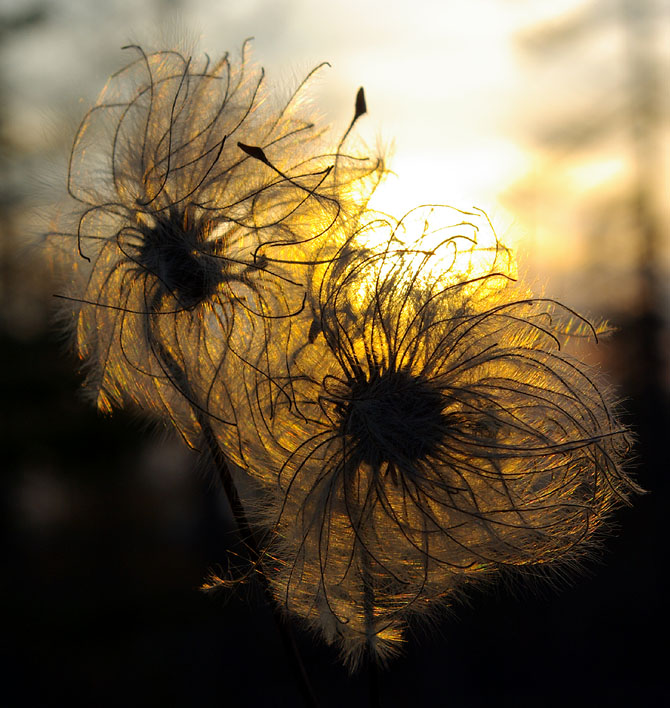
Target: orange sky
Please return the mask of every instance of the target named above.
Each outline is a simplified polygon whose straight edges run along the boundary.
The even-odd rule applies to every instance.
[[[131,0],[54,0],[44,25],[4,45],[5,75],[17,116],[13,127],[17,139],[38,152],[57,133],[65,145],[75,119],[96,96],[107,75],[126,60],[119,47],[131,40],[153,45],[186,35],[200,39],[199,46],[214,55],[228,49],[236,53],[245,37],[254,36],[254,57],[280,85],[293,85],[321,60],[332,64],[316,84],[316,99],[324,115],[344,126],[349,121],[356,89],[364,85],[370,113],[358,128],[371,145],[393,146],[390,166],[396,173],[379,190],[373,206],[399,215],[419,203],[444,203],[466,209],[476,206],[487,211],[502,239],[517,245],[528,266],[555,280],[558,289],[582,306],[584,284],[574,278],[593,255],[593,206],[604,200],[624,200],[633,165],[626,128],[611,132],[579,152],[540,150],[539,134],[569,126],[573,119],[602,121],[595,111],[611,102],[611,112],[625,111],[625,31],[614,0],[489,0],[451,1],[271,0],[162,2],[136,3]],[[596,251],[621,297],[634,298],[634,286],[621,280],[634,266],[634,240],[608,231]],[[527,48],[547,42],[553,31],[594,16],[593,28],[565,46],[534,53]],[[661,41],[668,24],[667,12],[656,35],[662,60],[668,60],[668,50]],[[666,173],[669,135],[663,137]],[[7,1],[7,6],[22,7],[20,0]],[[662,256],[670,273],[667,247]]]

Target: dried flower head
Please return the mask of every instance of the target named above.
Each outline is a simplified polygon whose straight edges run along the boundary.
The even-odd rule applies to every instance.
[[[570,339],[596,331],[585,321],[554,301],[533,298],[515,282],[510,254],[497,241],[484,218],[462,213],[453,228],[431,228],[437,214],[423,211],[410,227],[405,220],[393,227],[382,248],[360,250],[356,260],[334,261],[322,283],[316,324],[306,324],[291,353],[291,383],[259,403],[262,443],[254,450],[257,475],[275,501],[265,512],[265,523],[278,529],[270,575],[277,597],[287,610],[305,618],[355,666],[365,651],[381,662],[398,649],[408,617],[425,613],[440,599],[447,600],[472,580],[489,577],[497,568],[545,564],[575,556],[613,506],[632,487],[620,466],[630,443],[593,371],[564,351]],[[419,227],[420,237],[409,241],[405,230]]]
[[[205,56],[197,60],[173,50],[149,53],[133,45],[134,60],[112,77],[78,129],[69,160],[68,191],[72,201],[70,226],[63,222],[48,238],[61,255],[70,284],[66,294],[78,352],[89,368],[87,384],[102,411],[129,402],[172,418],[188,441],[198,432],[197,418],[211,413],[212,382],[220,375],[231,333],[235,327],[263,329],[258,320],[288,317],[301,310],[312,270],[339,247],[338,235],[347,233],[347,223],[355,221],[383,171],[381,160],[347,155],[342,149],[329,147],[324,129],[316,126],[302,96],[309,76],[286,103],[278,103],[267,90],[263,70],[253,69],[245,53],[237,64],[226,55],[214,64]],[[218,384],[217,417],[224,424],[235,422],[224,385]]]

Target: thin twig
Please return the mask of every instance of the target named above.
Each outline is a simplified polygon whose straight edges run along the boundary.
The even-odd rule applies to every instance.
[[[254,535],[249,524],[230,472],[227,461],[217,442],[210,425],[204,418],[204,413],[197,411],[196,415],[211,457],[217,470],[242,539],[249,555],[248,559],[259,571],[256,576],[261,584],[265,597],[270,608],[288,659],[293,671],[305,704],[309,708],[318,708],[318,704],[301,657],[290,625],[280,613],[266,576],[260,567],[261,553]]]

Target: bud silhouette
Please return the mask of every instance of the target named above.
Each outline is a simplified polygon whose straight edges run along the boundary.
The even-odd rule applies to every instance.
[[[416,213],[417,219],[390,227],[384,245],[332,263],[321,285],[317,319],[293,341],[290,386],[261,403],[265,428],[252,465],[274,502],[264,510],[266,526],[276,529],[270,575],[277,598],[289,612],[300,615],[340,649],[344,659],[354,668],[366,651],[382,663],[400,647],[407,619],[428,613],[438,600],[447,601],[469,582],[491,576],[497,569],[550,563],[577,556],[611,509],[633,487],[620,467],[630,442],[594,372],[564,350],[572,338],[596,333],[588,323],[554,301],[533,298],[514,278],[514,265],[508,251],[469,213],[451,228],[430,226],[439,216],[430,210]]]

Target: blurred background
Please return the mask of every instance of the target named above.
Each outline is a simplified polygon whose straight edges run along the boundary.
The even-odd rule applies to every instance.
[[[366,89],[369,113],[358,127],[370,146],[384,146],[394,173],[378,190],[373,205],[398,215],[421,202],[486,209],[502,240],[517,247],[521,269],[547,293],[581,312],[611,321],[617,332],[587,355],[607,372],[621,396],[626,420],[638,436],[634,474],[650,493],[616,515],[616,527],[601,555],[578,577],[477,591],[429,632],[418,630],[382,682],[383,705],[484,706],[659,705],[670,697],[660,645],[668,603],[661,603],[657,569],[668,563],[667,495],[670,371],[670,91],[670,6],[666,0],[425,0],[398,2],[299,0],[0,0],[0,335],[3,467],[0,482],[2,540],[0,706],[300,705],[271,617],[251,587],[213,600],[197,590],[208,569],[224,562],[236,539],[217,487],[179,442],[122,413],[103,419],[82,399],[77,364],[48,320],[54,288],[36,245],[64,188],[67,155],[76,126],[110,74],[129,60],[119,47],[131,41],[158,48],[186,35],[212,55],[239,51],[244,38],[254,36],[253,57],[276,83],[291,86],[322,60],[332,64],[316,83],[314,100],[327,120],[346,128],[358,86]],[[366,706],[366,677],[349,677],[326,646],[298,629],[298,640],[322,706]]]

